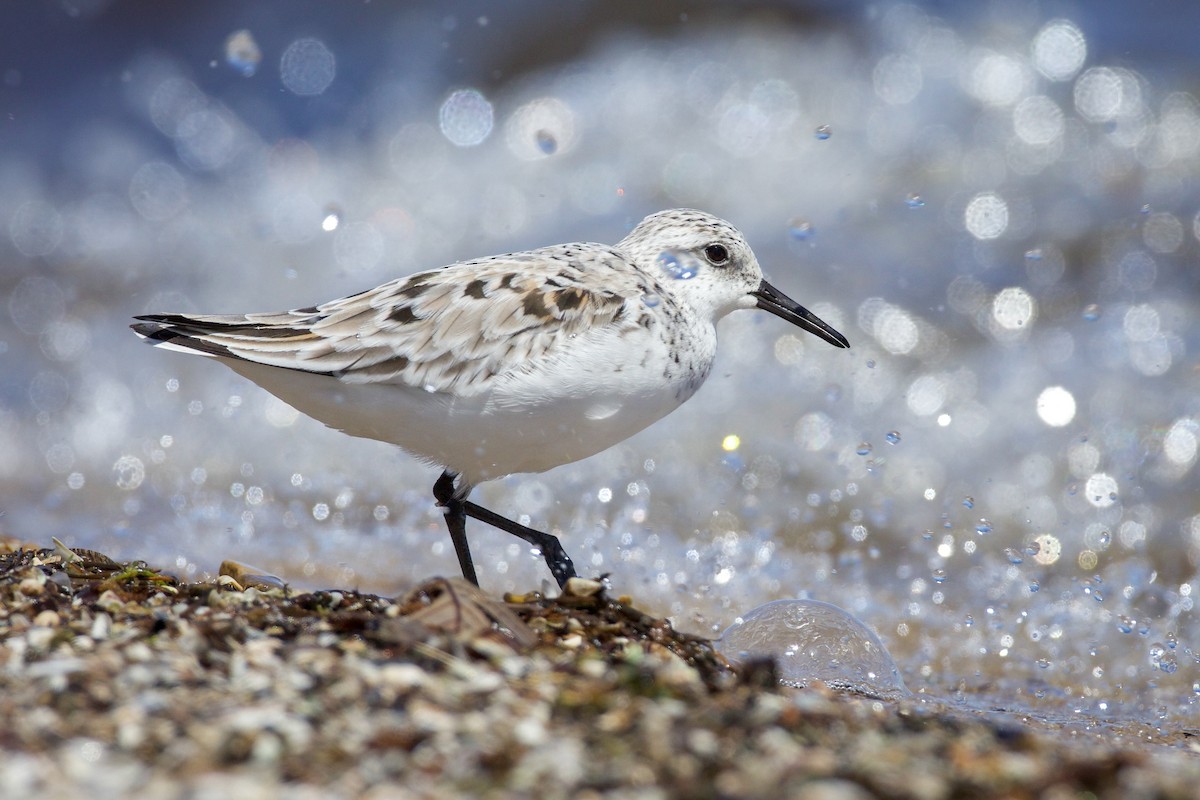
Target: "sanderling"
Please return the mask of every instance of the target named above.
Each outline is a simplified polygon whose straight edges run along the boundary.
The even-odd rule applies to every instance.
[[[648,216],[616,245],[573,243],[461,262],[391,281],[376,288],[316,306],[283,312],[236,315],[155,314],[137,317],[133,330],[159,347],[214,357],[308,416],[349,434],[396,444],[420,460],[444,468],[432,491],[442,508],[464,577],[478,583],[464,528],[468,515],[519,537],[538,548],[561,587],[576,571],[557,537],[519,524],[467,500],[476,483],[514,473],[540,472],[596,454],[638,432],[687,401],[708,377],[717,350],[716,322],[734,309],[763,308],[838,347],[850,346],[845,337],[768,283],[742,233],[725,221],[700,211],[676,208]]]

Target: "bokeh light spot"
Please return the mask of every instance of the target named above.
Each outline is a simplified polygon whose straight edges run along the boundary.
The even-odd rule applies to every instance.
[[[1021,140],[1032,145],[1047,145],[1061,138],[1065,130],[1065,120],[1063,112],[1053,100],[1043,95],[1034,95],[1023,99],[1014,107],[1013,114],[1014,131]]]
[[[313,38],[303,38],[294,41],[287,47],[281,58],[280,66],[281,80],[288,90],[299,96],[313,96],[323,94],[332,83],[336,74],[336,60],[333,53],[320,40]]]
[[[460,89],[451,93],[442,104],[439,111],[439,126],[444,136],[452,143],[461,147],[469,147],[478,145],[485,141],[492,131],[494,120],[493,107],[481,93],[474,89]]]
[[[1173,423],[1163,440],[1163,452],[1167,459],[1176,464],[1182,466],[1189,466],[1196,460],[1200,434],[1200,425],[1195,418],[1186,417],[1180,419]]]
[[[809,451],[818,451],[824,449],[830,442],[832,438],[832,420],[822,412],[812,412],[802,416],[796,425],[794,437],[797,445]]]
[[[1133,342],[1148,342],[1158,335],[1160,328],[1160,318],[1156,308],[1146,304],[1138,304],[1130,307],[1124,315],[1123,324],[1123,332],[1128,339]]]
[[[1086,61],[1087,51],[1086,40],[1083,33],[1073,22],[1063,19],[1055,19],[1045,24],[1035,37],[1032,44],[1032,57],[1035,68],[1044,76],[1050,80],[1059,82],[1071,80]]]
[[[1023,63],[1014,58],[1004,55],[992,53],[986,55],[977,61],[968,79],[968,91],[986,105],[1005,107],[1013,104],[1024,94],[1031,83],[1031,77]]]
[[[873,73],[875,92],[880,99],[891,105],[901,105],[909,103],[917,97],[923,86],[923,75],[921,67],[913,58],[903,54],[892,54],[882,58],[877,64]]]
[[[1033,553],[1033,560],[1042,565],[1048,565],[1056,563],[1061,556],[1062,548],[1061,540],[1051,534],[1042,534],[1035,537],[1029,548]]]
[[[992,309],[993,318],[1000,327],[1009,330],[1019,330],[1027,327],[1034,317],[1036,312],[1035,301],[1028,291],[1020,287],[1009,287],[1000,291],[993,300]]]
[[[907,405],[911,411],[919,416],[929,416],[941,409],[946,399],[947,388],[945,379],[938,375],[925,375],[915,379],[910,386],[906,396]]]
[[[1086,500],[1092,505],[1098,508],[1106,508],[1112,506],[1116,501],[1118,493],[1118,484],[1115,478],[1105,473],[1094,473],[1087,479],[1084,490]]]
[[[876,319],[875,334],[880,343],[890,352],[896,354],[905,354],[910,352],[917,346],[919,339],[918,327],[909,313],[891,305],[883,311]]]
[[[112,468],[114,473],[117,487],[123,490],[130,491],[137,489],[145,479],[145,466],[141,459],[134,455],[126,454],[117,459]]]
[[[1172,214],[1164,212],[1152,213],[1143,226],[1142,234],[1143,240],[1149,249],[1160,254],[1172,253],[1179,249],[1183,242],[1184,236],[1183,224],[1177,217]]]
[[[1090,122],[1109,122],[1121,117],[1134,119],[1141,111],[1141,92],[1136,78],[1126,70],[1103,67],[1096,67],[1086,71],[1076,80],[1074,88],[1074,102],[1078,113]]]
[[[1000,237],[1009,225],[1009,208],[1003,198],[994,192],[983,192],[974,196],[967,205],[964,214],[964,223],[967,230],[974,237],[981,240],[990,240]]]
[[[1060,386],[1051,386],[1043,390],[1039,395],[1036,402],[1036,408],[1038,416],[1046,424],[1052,427],[1062,427],[1072,422],[1076,413],[1076,402],[1071,392]]]

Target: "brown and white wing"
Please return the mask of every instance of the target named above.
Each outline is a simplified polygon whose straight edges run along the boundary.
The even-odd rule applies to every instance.
[[[572,245],[460,263],[386,283],[374,289],[313,307],[284,312],[237,315],[154,314],[136,317],[135,331],[155,344],[213,356],[332,376],[347,383],[402,383],[430,391],[469,395],[485,390],[497,376],[529,368],[570,338],[604,326],[637,324],[625,305],[642,294],[638,278],[613,267],[620,254],[600,245]]]

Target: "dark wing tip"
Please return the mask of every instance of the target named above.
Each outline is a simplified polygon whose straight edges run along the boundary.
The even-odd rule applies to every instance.
[[[159,319],[148,316],[133,317],[137,322],[130,325],[131,329],[141,336],[152,341],[167,341],[180,335],[171,332],[168,324]]]
[[[161,314],[157,315],[140,315],[133,318],[139,321],[129,325],[131,329],[141,336],[151,345],[168,344],[205,354],[241,360],[241,357],[233,353],[225,346],[194,335],[198,331],[188,331],[186,327],[190,321],[182,315]]]

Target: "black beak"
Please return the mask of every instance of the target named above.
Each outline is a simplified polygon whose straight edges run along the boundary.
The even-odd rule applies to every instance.
[[[848,340],[840,333],[803,307],[763,280],[757,290],[751,293],[757,300],[757,307],[767,311],[819,337],[832,345],[842,348],[850,348]]]

